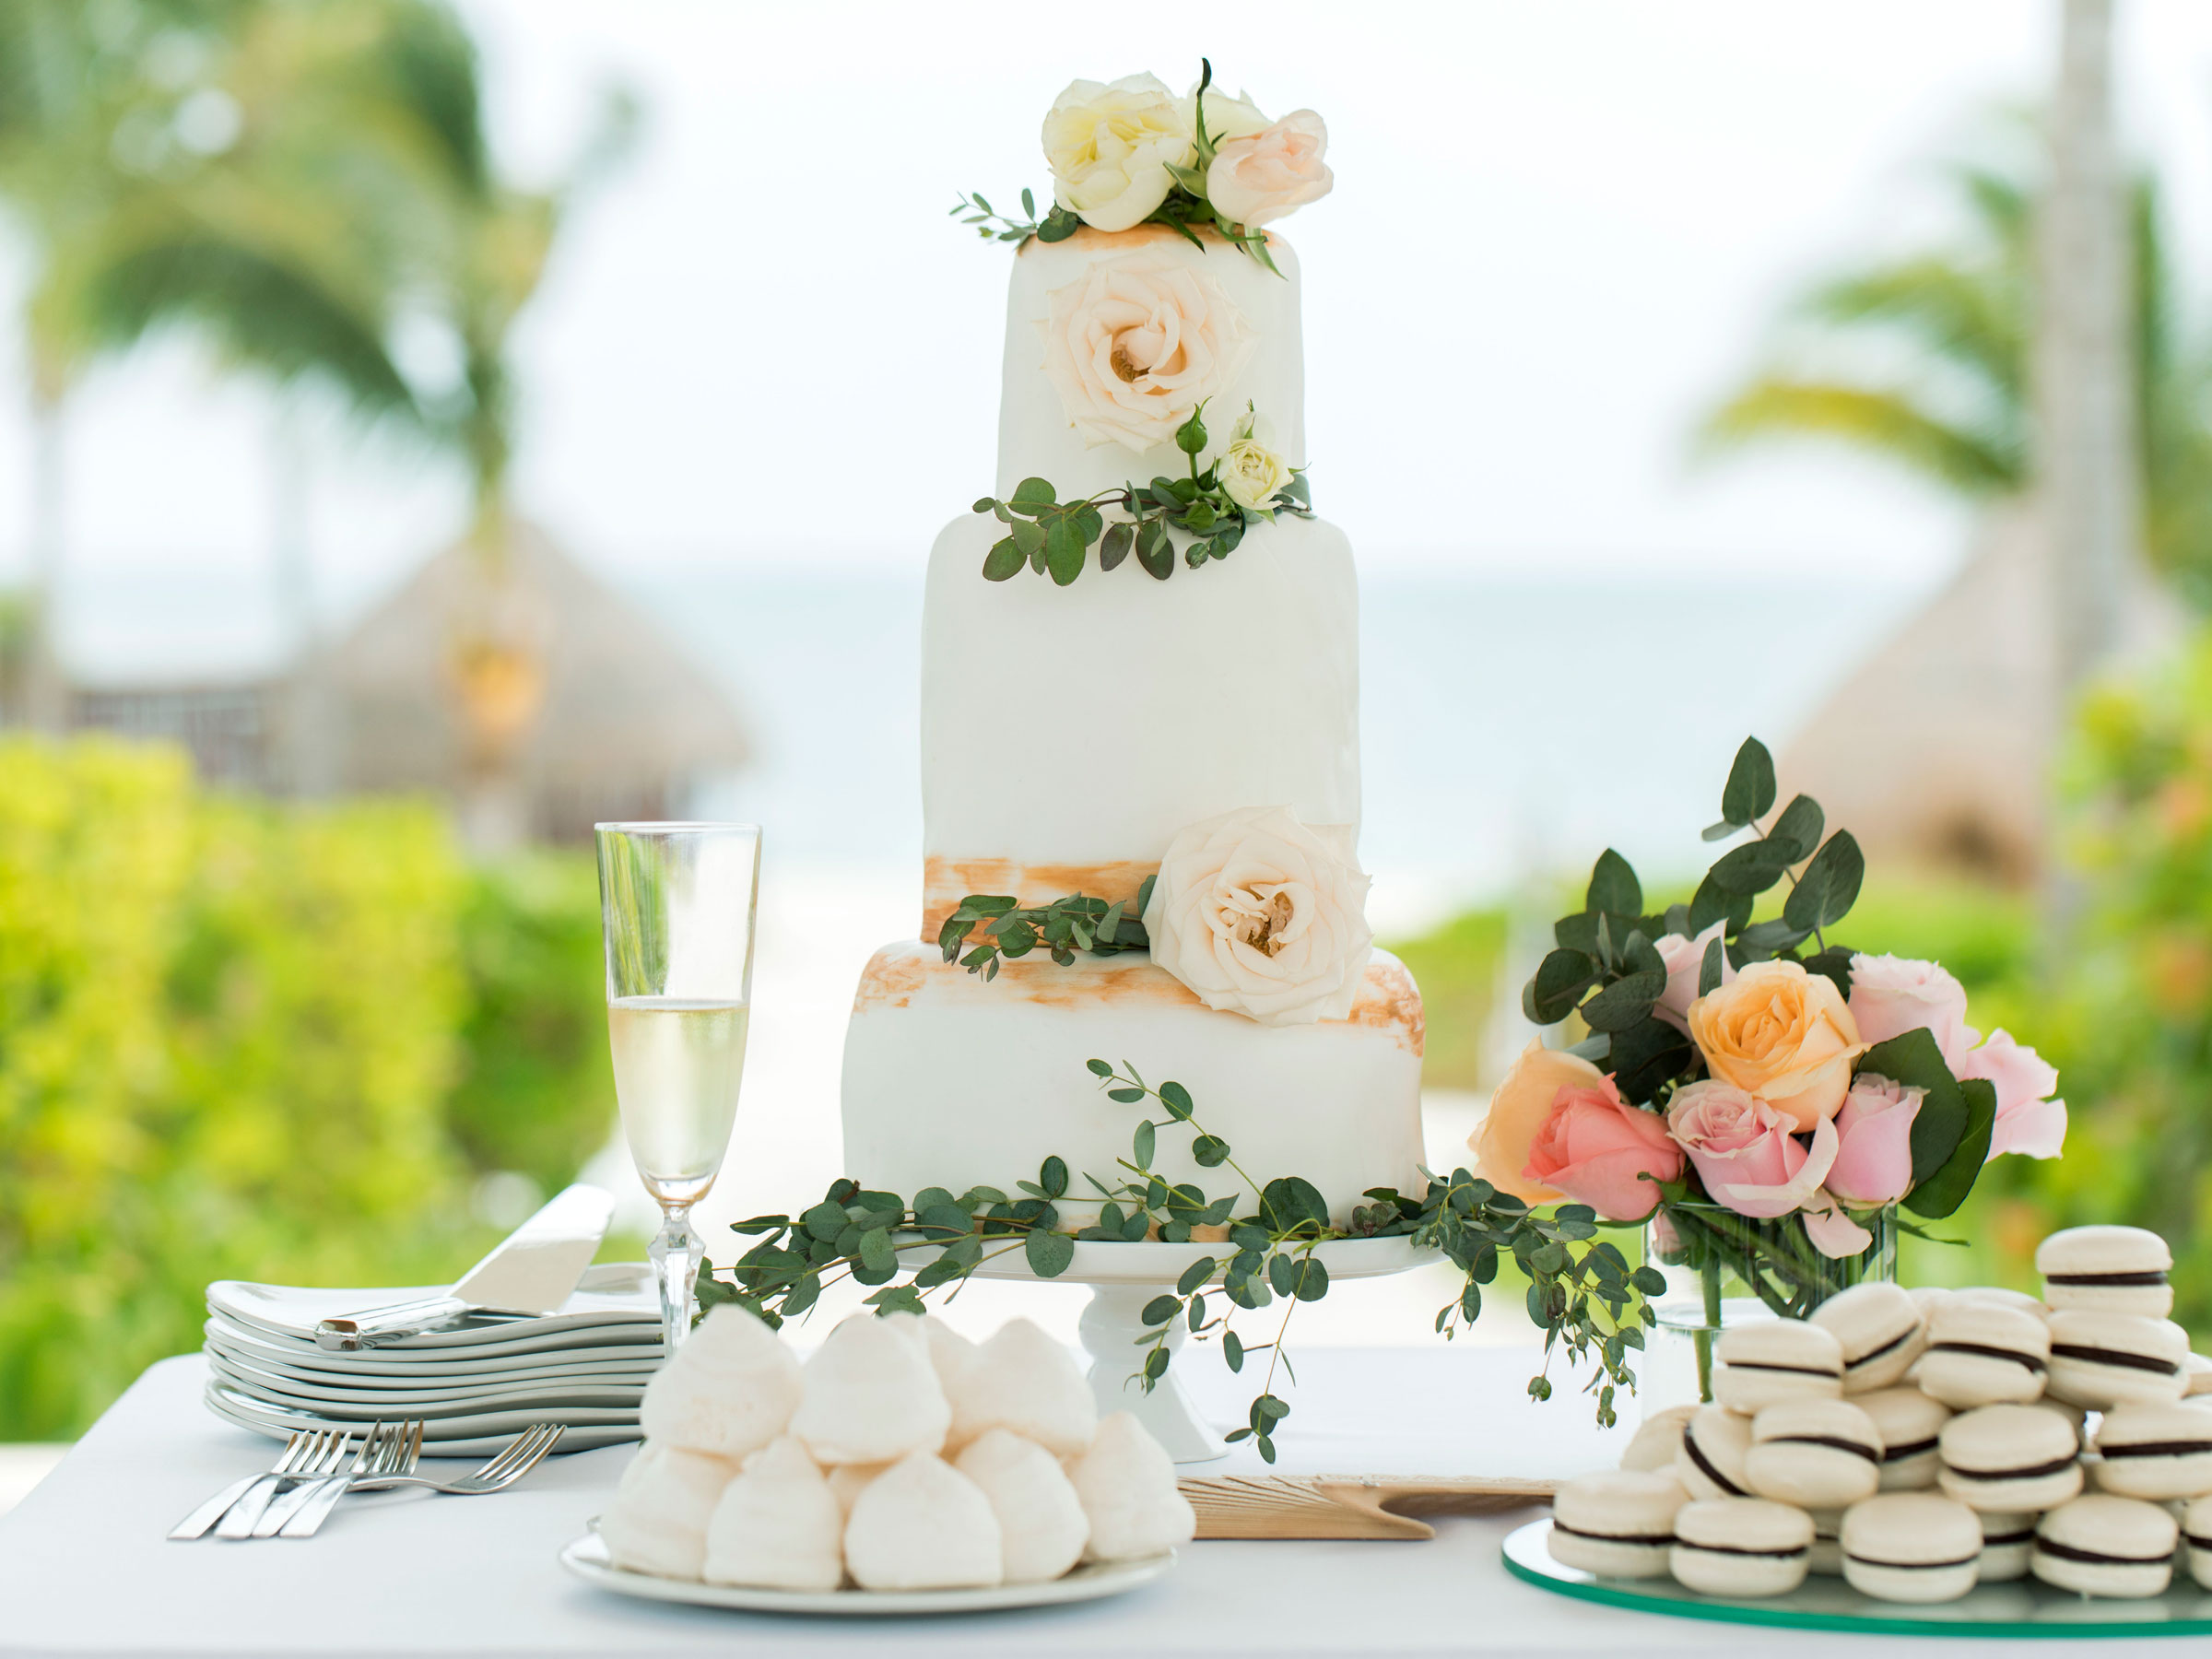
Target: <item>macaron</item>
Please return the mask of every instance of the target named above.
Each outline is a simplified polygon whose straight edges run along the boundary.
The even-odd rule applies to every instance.
[[[1671,1470],[1678,1455],[1683,1430],[1699,1407],[1692,1406],[1679,1406],[1664,1408],[1642,1419],[1622,1455],[1618,1467],[1624,1470]]]
[[[1784,1399],[1839,1398],[1842,1392],[1842,1347],[1833,1334],[1820,1326],[1795,1320],[1764,1320],[1723,1330],[1714,1349],[1721,1362],[1712,1380],[1716,1402],[1747,1416]]]
[[[2031,1548],[2030,1570],[2036,1578],[2055,1587],[2086,1595],[2138,1598],[2160,1594],[2170,1584],[2179,1529],[2175,1517],[2162,1505],[2099,1492],[2079,1497],[2047,1512],[2038,1524]]]
[[[2087,1429],[2088,1412],[2080,1405],[2056,1399],[2046,1393],[2043,1396],[2028,1404],[2032,1407],[2056,1416],[2066,1423],[2074,1435],[2077,1451],[2087,1449],[2088,1439]]]
[[[1744,1464],[1751,1442],[1751,1419],[1716,1405],[1698,1408],[1686,1426],[1674,1473],[1694,1500],[1750,1497]]]
[[[2039,1515],[2029,1512],[1978,1512],[1983,1539],[1978,1571],[1978,1582],[1984,1584],[2020,1580],[2029,1576],[2032,1541]]]
[[[1939,1465],[1938,1435],[1953,1414],[1950,1408],[1914,1387],[1895,1387],[1853,1396],[1851,1401],[1870,1418],[1885,1446],[1878,1487],[1884,1491],[1925,1489],[1936,1486]]]
[[[2108,1410],[2126,1402],[2180,1400],[2186,1387],[2187,1333],[2170,1321],[2133,1314],[2077,1309],[2054,1312],[2048,1326],[2051,1341],[2048,1384],[2052,1395],[2092,1410]]]
[[[1845,1511],[1835,1509],[1818,1509],[1806,1512],[1814,1523],[1815,1535],[1808,1558],[1808,1572],[1813,1575],[1841,1577],[1843,1571],[1841,1530]]]
[[[2120,1406],[2102,1415],[2094,1442],[2100,1458],[2089,1466],[2097,1487],[2117,1495],[2157,1501],[2195,1498],[2212,1492],[2212,1412],[2181,1402],[2137,1402]]]
[[[2185,1397],[2212,1394],[2212,1358],[2192,1352],[2185,1362]]]
[[[2162,1318],[2171,1312],[2173,1296],[2169,1278],[2173,1258],[2166,1241],[2153,1231],[2124,1226],[2099,1225],[2066,1229],[2047,1237],[2036,1251],[2035,1265],[2044,1282],[2044,1300],[2054,1310],[2093,1310]]]
[[[1813,1312],[1809,1321],[1836,1335],[1843,1352],[1842,1390],[1847,1396],[1888,1387],[1900,1382],[1927,1345],[1924,1315],[1909,1292],[1891,1283],[1869,1281],[1839,1292]]]
[[[1984,1538],[1975,1512],[1964,1504],[1929,1492],[1899,1492],[1871,1498],[1853,1506],[1845,1515],[1841,1534],[1844,1578],[1853,1587],[1878,1600],[1901,1603],[1936,1603],[1955,1600],[1975,1586]]]
[[[2199,1586],[2212,1590],[2212,1497],[2194,1500],[2186,1508],[2180,1523],[2186,1568]]]
[[[2045,1511],[2069,1500],[2082,1490],[2083,1477],[2076,1435],[2064,1418],[2032,1406],[1999,1405],[1960,1413],[1945,1425],[1938,1435],[1941,1491],[1976,1510],[1987,1512]]]
[[[2046,1302],[2026,1292],[2005,1287],[1977,1286],[1953,1288],[1947,1293],[1950,1300],[1979,1305],[2004,1307],[2031,1313],[2039,1318],[2047,1318],[2051,1310]]]
[[[1747,1481],[1758,1496],[1806,1508],[1844,1508],[1872,1496],[1878,1488],[1883,1443],[1869,1415],[1847,1400],[1805,1399],[1781,1402],[1762,1409],[1752,1420],[1752,1442],[1744,1460]]]
[[[1759,1499],[1725,1499],[1688,1503],[1675,1516],[1676,1541],[1668,1555],[1671,1575],[1683,1585],[1708,1594],[1751,1598],[1784,1594],[1801,1584],[1807,1574],[1815,1524],[1803,1510]]]
[[[1674,1515],[1689,1499],[1671,1471],[1604,1471],[1578,1477],[1562,1484],[1555,1494],[1548,1549],[1554,1559],[1571,1567],[1608,1578],[1654,1578],[1667,1575],[1668,1553],[1674,1540]]]
[[[1994,1404],[2030,1402],[2043,1393],[2052,1341],[2047,1323],[2024,1310],[1970,1301],[1955,1297],[1939,1306],[1929,1318],[1928,1346],[1914,1370],[1914,1380],[1924,1392],[1953,1408],[1967,1409]]]

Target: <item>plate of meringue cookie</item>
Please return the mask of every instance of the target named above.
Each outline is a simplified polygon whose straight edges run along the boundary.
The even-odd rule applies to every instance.
[[[1164,1574],[1196,1525],[1168,1453],[1129,1412],[1101,1415],[1076,1357],[1030,1321],[1017,1318],[977,1345],[930,1316],[857,1314],[841,1323],[806,1360],[753,1314],[724,1304],[704,1319],[646,1389],[640,1414],[645,1441],[590,1532],[563,1548],[561,1564],[591,1584],[619,1594],[745,1610],[844,1616],[968,1612],[1073,1602],[1124,1593]]]

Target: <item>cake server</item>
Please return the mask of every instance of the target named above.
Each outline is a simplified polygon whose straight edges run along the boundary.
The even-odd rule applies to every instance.
[[[539,1317],[559,1311],[594,1255],[611,1220],[614,1200],[605,1190],[580,1182],[556,1196],[456,1282],[448,1294],[372,1308],[320,1321],[313,1333],[319,1347],[347,1352],[382,1345],[447,1325],[479,1312]]]

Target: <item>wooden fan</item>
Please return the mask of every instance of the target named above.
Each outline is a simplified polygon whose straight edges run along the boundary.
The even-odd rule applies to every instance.
[[[1429,1539],[1435,1531],[1416,1515],[1490,1513],[1547,1500],[1559,1484],[1556,1480],[1515,1477],[1187,1477],[1178,1484],[1198,1516],[1198,1538],[1249,1539]]]

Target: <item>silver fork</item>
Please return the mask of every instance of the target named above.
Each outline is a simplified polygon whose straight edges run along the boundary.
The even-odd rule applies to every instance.
[[[274,1536],[327,1490],[334,1497],[342,1493],[346,1479],[381,1467],[386,1431],[382,1422],[371,1422],[351,1448],[351,1463],[348,1468],[343,1458],[323,1469],[320,1478],[303,1479],[271,1500],[253,1528],[252,1535],[257,1539]]]
[[[501,1490],[523,1478],[550,1453],[565,1432],[565,1425],[541,1424],[532,1426],[476,1472],[449,1483],[418,1477],[376,1476],[352,1480],[348,1487],[355,1491],[417,1488],[451,1495],[477,1495]]]
[[[315,1431],[298,1431],[291,1434],[282,1453],[267,1471],[250,1475],[230,1484],[189,1514],[166,1535],[171,1540],[186,1541],[200,1538],[258,1483],[280,1478],[300,1465],[321,1435]]]
[[[289,1483],[329,1473],[340,1467],[350,1448],[345,1430],[319,1430],[306,1453],[284,1477],[266,1477],[235,1503],[216,1526],[214,1536],[232,1541],[248,1538],[276,1495]]]

